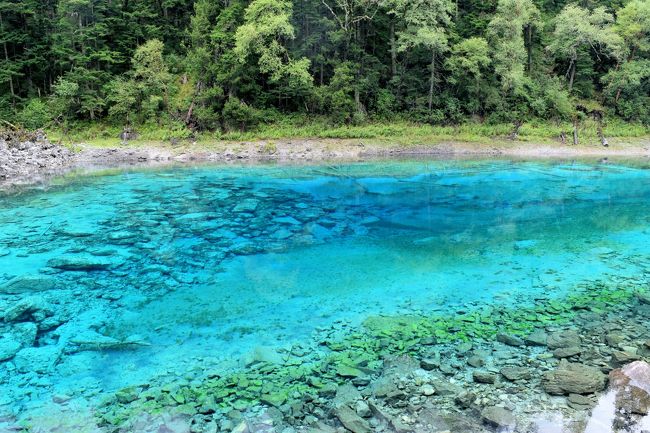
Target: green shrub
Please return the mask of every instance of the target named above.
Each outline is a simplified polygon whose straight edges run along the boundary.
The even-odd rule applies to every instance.
[[[31,130],[42,128],[46,126],[51,121],[51,114],[47,104],[41,99],[34,98],[29,101],[18,114],[17,118],[20,124],[25,128]]]
[[[257,110],[235,97],[230,97],[225,104],[222,112],[222,116],[224,124],[227,129],[238,129],[243,132],[257,124],[260,120],[260,114]]]

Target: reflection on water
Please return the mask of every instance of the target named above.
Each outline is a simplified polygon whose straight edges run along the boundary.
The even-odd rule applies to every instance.
[[[0,363],[0,408],[21,415],[60,394],[92,401],[112,391],[160,376],[187,376],[193,371],[242,369],[241,360],[260,347],[284,348],[310,341],[313,333],[339,323],[343,333],[373,315],[467,311],[491,304],[505,305],[561,296],[580,283],[610,276],[639,276],[650,271],[650,238],[648,204],[650,197],[650,171],[637,167],[575,163],[511,163],[503,161],[402,162],[302,167],[207,167],[134,172],[74,180],[45,191],[0,197],[0,308],[13,313],[1,325],[3,359]]]

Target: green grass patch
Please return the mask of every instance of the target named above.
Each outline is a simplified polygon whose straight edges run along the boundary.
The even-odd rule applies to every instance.
[[[491,124],[471,121],[456,125],[431,125],[404,121],[382,122],[369,122],[359,125],[334,125],[324,118],[287,117],[270,123],[264,123],[247,131],[237,131],[193,132],[178,124],[168,125],[143,125],[133,129],[138,133],[137,139],[128,141],[129,146],[138,146],[186,143],[190,142],[205,145],[228,142],[293,139],[345,139],[387,141],[393,144],[406,145],[432,144],[449,141],[475,143],[498,140],[507,140],[513,131],[513,124]],[[120,145],[122,128],[114,125],[99,123],[79,123],[65,133],[59,130],[48,130],[49,136],[53,141],[69,144],[83,143],[99,147],[108,147]],[[517,139],[511,143],[526,142],[541,144],[560,143],[560,135],[564,133],[568,142],[572,141],[572,125],[569,121],[559,123],[537,120],[532,120],[521,125]],[[615,119],[604,124],[604,133],[607,138],[620,141],[650,137],[650,129],[640,124],[628,123]],[[588,119],[581,122],[578,132],[581,144],[590,145],[599,143],[596,121]]]

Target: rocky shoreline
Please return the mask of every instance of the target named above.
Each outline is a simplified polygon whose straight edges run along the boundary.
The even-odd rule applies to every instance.
[[[472,143],[444,142],[434,144],[405,146],[350,140],[292,139],[273,141],[221,143],[217,146],[182,145],[177,147],[167,146],[131,147],[127,145],[110,148],[98,148],[81,144],[74,147],[77,151],[49,142],[42,133],[29,133],[27,139],[15,140],[0,136],[0,189],[13,186],[43,183],[54,176],[77,170],[132,166],[157,166],[175,164],[264,162],[313,163],[332,161],[355,161],[388,158],[423,156],[447,158],[462,157],[567,158],[605,158],[610,157],[633,158],[650,158],[650,142],[643,141],[633,145],[622,145],[605,148],[551,145],[538,145],[514,142],[483,145]]]

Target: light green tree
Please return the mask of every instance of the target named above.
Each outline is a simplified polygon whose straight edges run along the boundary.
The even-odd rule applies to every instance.
[[[630,59],[633,59],[638,51],[645,52],[650,51],[650,1],[646,0],[633,0],[617,12],[617,21],[615,26],[615,30],[623,39],[630,50]]]
[[[579,53],[582,48],[593,49],[597,56],[604,55],[621,60],[625,54],[625,48],[623,39],[615,30],[613,25],[614,18],[603,6],[590,11],[577,5],[571,4],[566,6],[556,18],[551,42],[547,47],[548,51],[560,59],[570,61],[566,74],[569,92],[572,90],[575,76]]]
[[[273,84],[280,85],[286,93],[295,95],[309,91],[313,85],[311,76],[308,71],[310,63],[306,58],[296,60],[292,59],[283,43],[290,40],[294,39],[294,28],[291,22],[292,5],[290,1],[284,0],[254,0],[245,11],[244,22],[237,30],[235,36],[235,47],[234,51],[240,63],[244,63],[250,55],[256,57],[260,72],[269,76],[269,81]]]
[[[448,34],[452,23],[451,16],[455,5],[449,0],[407,0],[396,2],[394,9],[399,15],[405,29],[398,31],[398,51],[403,52],[419,46],[430,51],[431,55],[428,99],[428,109],[432,110],[433,98],[437,77],[436,65],[439,56],[449,50]]]
[[[615,27],[615,31],[622,37],[629,52],[629,54],[624,63],[617,65],[616,70],[611,72],[603,77],[603,81],[607,83],[610,91],[614,85],[618,86],[615,92],[614,104],[618,104],[622,91],[624,87],[629,88],[636,83],[637,88],[643,80],[639,80],[639,73],[643,74],[646,63],[642,62],[639,64],[629,64],[636,62],[636,57],[639,53],[644,54],[650,51],[650,1],[644,0],[633,0],[617,12],[617,21]]]
[[[491,62],[488,43],[485,39],[477,37],[473,37],[464,40],[453,46],[451,53],[446,62],[446,66],[450,73],[449,82],[467,90],[473,97],[469,106],[471,113],[476,113],[480,107],[481,80]]]
[[[525,83],[525,66],[527,62],[527,52],[524,40],[524,30],[531,31],[533,27],[539,25],[540,13],[531,0],[499,0],[496,13],[490,22],[488,34],[492,45],[495,71],[500,80],[504,90],[518,93]]]
[[[173,82],[173,78],[164,59],[163,54],[164,45],[161,41],[154,39],[145,43],[137,48],[132,58],[132,69],[127,74],[117,77],[105,86],[107,97],[110,103],[109,114],[116,118],[123,119],[128,126],[134,118],[141,122],[157,120],[167,107],[170,90]]]

